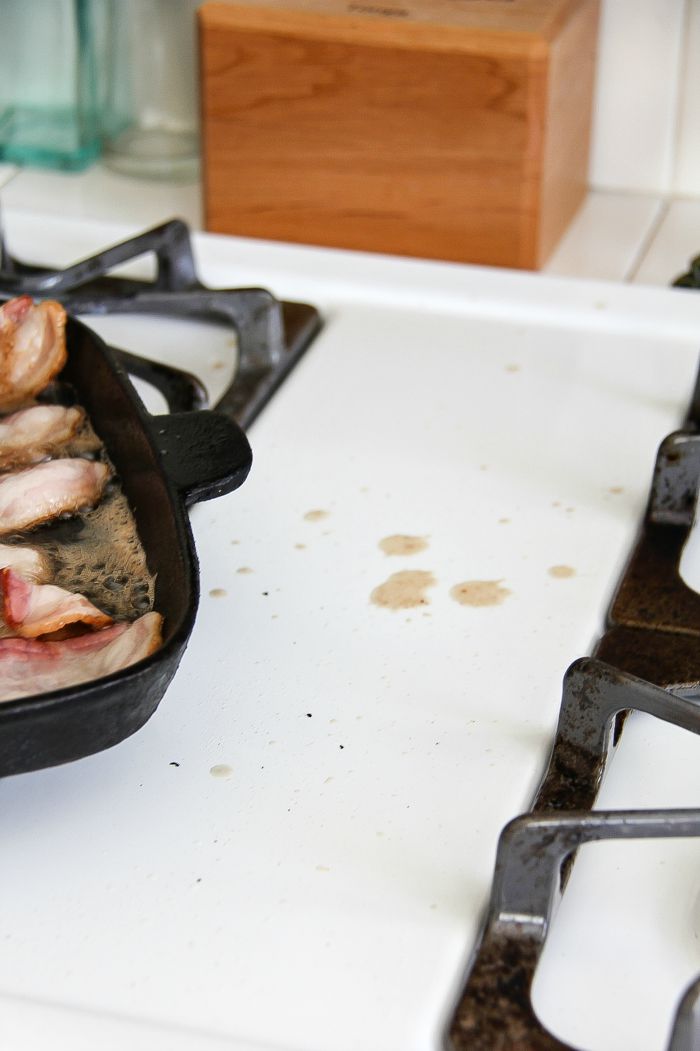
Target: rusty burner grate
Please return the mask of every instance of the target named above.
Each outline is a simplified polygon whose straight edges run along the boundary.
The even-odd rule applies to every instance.
[[[21,262],[9,253],[0,225],[0,297],[24,294],[60,300],[72,314],[95,315],[115,313],[156,315],[212,321],[232,325],[237,335],[238,361],[233,380],[215,407],[233,417],[244,429],[249,426],[300,358],[322,325],[318,310],[305,303],[279,301],[267,290],[256,288],[210,290],[198,279],[189,228],[182,220],[172,220],[58,271]],[[206,393],[196,377],[114,348],[123,365],[131,373],[168,391],[172,411],[203,407],[206,402]],[[157,270],[153,282],[109,275],[113,268],[151,252],[156,256]]]
[[[559,721],[549,761],[530,812],[509,823],[500,835],[490,902],[480,938],[468,968],[465,983],[445,1038],[445,1047],[459,1051],[574,1051],[544,1028],[531,1006],[531,987],[554,912],[579,847],[594,840],[700,836],[700,809],[599,812],[593,809],[607,765],[621,735],[628,711],[637,710],[698,733],[700,724],[700,596],[686,586],[679,574],[680,559],[693,522],[700,483],[700,373],[683,427],[663,440],[657,455],[649,501],[642,528],[607,614],[607,628],[590,658],[579,659],[566,671]],[[667,1051],[700,1051],[700,975],[681,998]],[[700,280],[700,256],[695,267]]]

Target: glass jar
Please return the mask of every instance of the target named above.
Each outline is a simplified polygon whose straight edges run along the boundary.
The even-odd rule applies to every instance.
[[[102,29],[102,0],[2,0],[0,10],[0,161],[79,171],[87,166],[100,154],[103,91],[101,79],[100,36]]]
[[[104,160],[114,170],[140,177],[184,181],[197,176],[199,153],[196,43],[196,12],[199,0],[107,0],[109,7],[109,47],[107,55]]]

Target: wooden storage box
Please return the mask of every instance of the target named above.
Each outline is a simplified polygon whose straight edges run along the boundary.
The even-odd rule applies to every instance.
[[[496,265],[536,268],[546,260],[585,194],[598,8],[598,0],[258,0],[252,3],[206,3],[200,10],[204,175],[206,226],[209,230],[245,236]]]

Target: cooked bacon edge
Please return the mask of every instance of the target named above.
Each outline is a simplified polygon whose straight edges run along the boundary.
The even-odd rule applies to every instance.
[[[21,637],[31,638],[55,632],[68,625],[82,623],[93,629],[101,629],[112,623],[112,618],[100,610],[83,595],[71,592],[50,584],[31,584],[11,569],[2,569],[0,573],[0,587],[2,591],[2,613],[5,624]]]
[[[103,463],[77,457],[52,460],[0,478],[0,534],[26,529],[61,515],[73,513],[84,507],[93,505],[98,502],[110,473],[109,468]]]
[[[18,545],[0,544],[0,569],[11,569],[20,574],[25,580],[38,584],[47,582],[52,574],[48,558],[35,548]]]
[[[97,679],[127,667],[146,657],[156,650],[161,643],[162,617],[157,613],[151,611],[130,624],[118,623],[102,630],[61,641],[14,638],[0,639],[0,702],[38,694]]]
[[[66,312],[59,302],[50,301],[34,304],[30,296],[21,296],[0,306],[0,412],[16,408],[33,397],[47,385],[62,368],[67,358],[65,335]]]
[[[66,407],[59,405],[37,405],[16,412],[0,420],[0,471],[6,469],[36,462],[54,452],[77,432],[84,420],[84,411],[77,407]]]

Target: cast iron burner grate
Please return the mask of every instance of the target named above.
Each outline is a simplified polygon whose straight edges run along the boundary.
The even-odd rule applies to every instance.
[[[9,253],[0,225],[0,297],[28,294],[36,298],[52,298],[61,301],[70,312],[77,315],[144,314],[212,321],[232,325],[238,338],[238,364],[233,380],[214,408],[232,416],[243,429],[250,425],[305,351],[321,327],[321,316],[312,305],[277,300],[268,290],[256,288],[210,290],[198,279],[189,228],[180,220],[172,220],[58,271],[21,262]],[[200,407],[206,398],[202,386],[191,376],[117,349],[117,354],[130,372],[161,387],[168,385],[182,408]],[[157,269],[154,281],[110,276],[111,269],[148,253],[156,255]]]
[[[594,809],[602,781],[630,711],[639,711],[700,734],[700,596],[685,585],[680,574],[681,557],[695,520],[700,489],[700,374],[681,430],[668,435],[658,450],[646,514],[636,543],[609,608],[606,628],[591,657],[575,661],[565,674],[559,720],[549,761],[529,813],[514,819],[500,835],[488,912],[444,1041],[449,1051],[574,1051],[571,1047],[551,1034],[537,1018],[531,1002],[532,983],[560,895],[564,892],[578,847],[599,840],[700,836],[700,809],[602,812]],[[681,997],[667,1051],[700,1051],[700,975]]]

